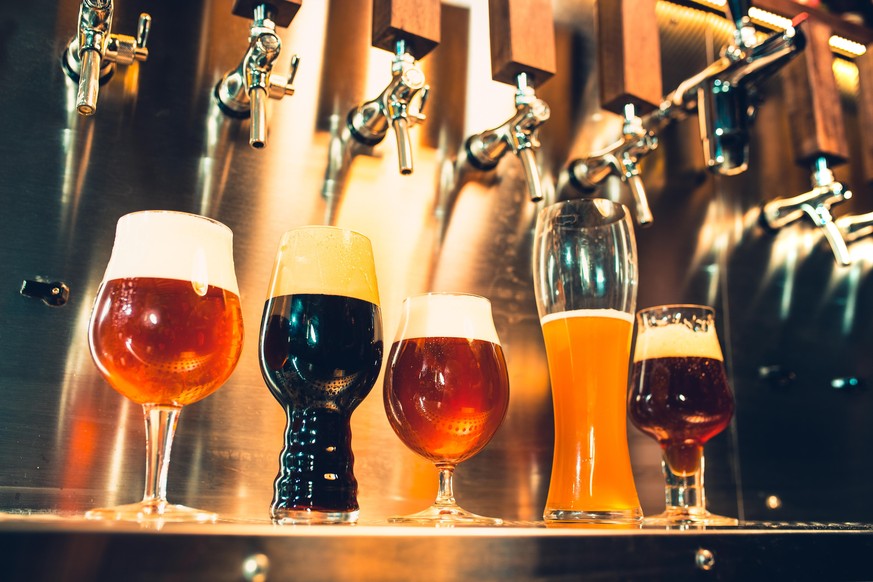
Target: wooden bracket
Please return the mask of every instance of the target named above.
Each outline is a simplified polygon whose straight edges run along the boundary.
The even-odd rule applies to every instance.
[[[235,15],[251,19],[256,7],[262,5],[267,5],[273,14],[273,20],[277,26],[284,27],[288,27],[302,5],[302,0],[234,0],[232,12]]]
[[[406,50],[416,59],[420,59],[437,47],[440,41],[440,0],[373,0],[372,33],[372,45],[395,53],[397,41],[404,40],[407,45]]]
[[[855,58],[855,63],[858,69],[859,87],[859,93],[857,101],[861,141],[861,162],[865,181],[869,184],[873,184],[873,44],[869,44],[864,54]]]
[[[496,81],[516,86],[518,74],[525,73],[533,78],[533,82],[537,87],[553,76],[556,70],[555,34],[551,0],[489,0],[490,45],[491,51],[492,78]]]

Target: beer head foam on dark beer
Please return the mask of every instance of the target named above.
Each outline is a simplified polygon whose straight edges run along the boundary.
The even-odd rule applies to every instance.
[[[308,226],[289,230],[282,236],[275,265],[269,297],[279,297],[287,295],[306,294],[334,295],[355,298],[380,306],[379,295],[370,240],[362,234],[341,228],[322,226]]]
[[[676,324],[657,327],[641,327],[638,333],[634,359],[634,363],[649,359],[671,357],[702,357],[723,361],[723,356],[714,326],[710,326],[706,331],[694,331],[683,325]]]
[[[402,333],[397,336],[406,339],[430,337],[450,337],[484,341],[501,345],[493,321],[490,302],[486,298],[474,295],[435,293],[410,297],[404,301],[400,325]]]
[[[198,294],[203,295],[210,284],[239,295],[232,257],[232,231],[222,223],[202,216],[174,211],[142,211],[121,216],[117,224],[115,242],[103,281],[127,278],[161,278],[191,281]]]

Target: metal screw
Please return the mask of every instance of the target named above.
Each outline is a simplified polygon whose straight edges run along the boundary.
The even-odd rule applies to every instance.
[[[715,556],[709,549],[701,548],[697,550],[695,557],[695,563],[698,568],[705,571],[711,570],[715,564]]]

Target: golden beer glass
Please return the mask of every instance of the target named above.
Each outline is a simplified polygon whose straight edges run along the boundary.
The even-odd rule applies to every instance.
[[[538,216],[534,246],[534,285],[550,373],[555,425],[555,443],[549,491],[543,517],[551,523],[638,523],[643,517],[633,478],[628,449],[626,427],[626,406],[628,370],[637,287],[637,270],[635,240],[628,210],[622,205],[603,199],[583,199],[558,203],[544,208]]]

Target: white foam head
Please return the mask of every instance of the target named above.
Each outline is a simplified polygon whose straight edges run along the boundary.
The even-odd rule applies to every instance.
[[[337,295],[359,299],[380,305],[371,241],[362,234],[342,228],[323,226],[306,226],[287,231],[282,236],[274,267],[269,294],[269,298],[295,294]]]
[[[633,323],[633,315],[624,311],[620,311],[615,309],[578,309],[580,310],[563,311],[546,315],[541,318],[541,326],[550,321],[575,317],[592,317],[611,318],[618,319]]]
[[[703,357],[723,361],[723,356],[714,326],[710,326],[705,330],[695,331],[681,324],[671,324],[657,327],[640,327],[637,337],[634,358],[634,363],[647,359],[669,357]]]
[[[483,297],[469,294],[434,293],[408,297],[403,303],[400,323],[396,340],[429,337],[449,337],[481,340],[499,345],[500,343],[493,320],[490,301]]]
[[[104,281],[124,278],[143,277],[166,278],[192,282],[195,289],[204,294],[208,285],[216,286],[238,295],[239,291],[234,269],[233,256],[232,231],[222,223],[199,215],[170,211],[141,211],[122,216],[117,223],[116,234],[111,256],[104,275]]]

